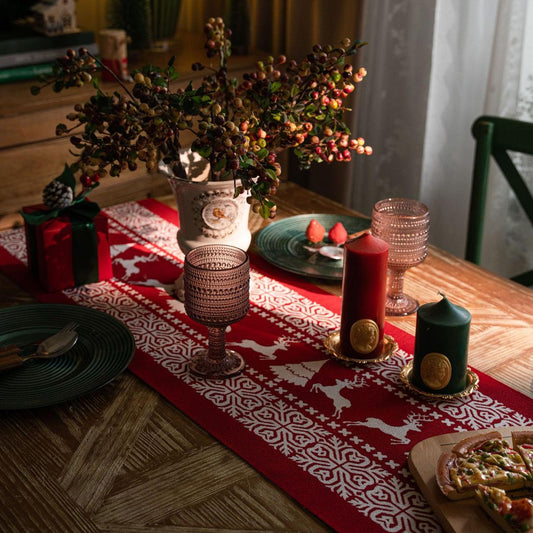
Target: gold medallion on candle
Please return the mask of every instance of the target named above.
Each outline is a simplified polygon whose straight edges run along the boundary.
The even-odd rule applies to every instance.
[[[435,352],[432,352],[425,355],[422,360],[420,366],[420,375],[423,382],[426,386],[434,390],[439,390],[444,388],[450,381],[452,373],[452,367],[448,358],[443,354]]]
[[[362,354],[367,354],[376,349],[379,341],[379,328],[376,322],[370,319],[361,319],[353,324],[350,329],[350,342],[353,349]]]

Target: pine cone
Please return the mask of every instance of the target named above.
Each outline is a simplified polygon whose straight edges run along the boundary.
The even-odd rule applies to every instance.
[[[53,180],[43,189],[43,202],[49,209],[59,209],[67,207],[71,205],[74,197],[74,194],[72,188],[58,180]]]

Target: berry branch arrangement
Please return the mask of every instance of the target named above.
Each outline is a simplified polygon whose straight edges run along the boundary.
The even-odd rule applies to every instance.
[[[353,153],[371,155],[372,149],[362,137],[353,137],[344,119],[347,99],[367,74],[364,68],[355,69],[348,61],[365,43],[346,38],[337,46],[315,45],[310,53],[298,61],[282,55],[257,62],[254,70],[237,79],[229,75],[227,63],[231,55],[231,32],[220,18],[210,18],[205,25],[205,50],[209,65],[195,63],[191,69],[205,73],[197,86],[175,87],[177,75],[173,56],[164,67],[147,65],[133,72],[133,87],[116,78],[122,89],[107,93],[102,90],[95,75],[106,66],[85,49],[70,50],[55,63],[53,74],[39,78],[40,84],[31,88],[32,94],[37,95],[47,86],[58,92],[92,83],[95,93],[84,103],[76,104],[66,118],[70,124],[60,123],[56,128],[57,136],[69,136],[75,161],[70,166],[71,173],[78,176],[84,192],[94,188],[104,176],[119,177],[123,171],[135,171],[141,163],[150,171],[156,171],[160,161],[164,162],[177,178],[188,179],[181,159],[183,132],[191,132],[194,137],[191,148],[210,163],[210,180],[235,180],[235,197],[246,192],[254,211],[266,218],[274,218],[276,213],[275,194],[280,182],[281,167],[277,159],[281,151],[292,148],[302,169],[308,169],[313,163],[350,162]]]

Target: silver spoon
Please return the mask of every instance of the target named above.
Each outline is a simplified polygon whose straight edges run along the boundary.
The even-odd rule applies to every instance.
[[[19,355],[17,352],[8,353],[5,355],[0,356],[0,372],[2,371],[20,366],[29,360],[34,358],[43,359],[55,358],[69,351],[76,343],[78,339],[78,332],[69,330],[62,330],[41,342],[34,353],[24,356]]]
[[[304,245],[303,248],[307,250],[314,253],[318,253],[323,256],[333,260],[339,260],[343,259],[343,250],[337,246],[327,245],[322,246],[315,248],[308,246]]]

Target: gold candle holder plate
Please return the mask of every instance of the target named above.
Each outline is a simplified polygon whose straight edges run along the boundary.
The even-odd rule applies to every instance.
[[[466,376],[467,382],[465,389],[456,393],[450,393],[446,394],[426,391],[414,386],[411,382],[411,377],[413,369],[413,362],[409,361],[402,369],[400,373],[400,378],[403,383],[410,391],[415,392],[425,397],[437,399],[452,399],[466,397],[473,393],[479,386],[479,376],[468,367]]]
[[[340,330],[336,330],[329,333],[323,342],[327,352],[336,360],[344,364],[354,365],[360,365],[383,362],[395,354],[398,349],[398,345],[392,336],[385,334],[383,341],[383,349],[382,353],[379,357],[368,359],[357,359],[343,355],[340,350]]]

